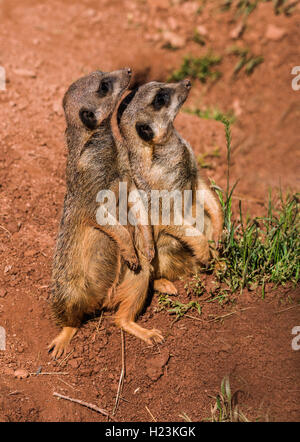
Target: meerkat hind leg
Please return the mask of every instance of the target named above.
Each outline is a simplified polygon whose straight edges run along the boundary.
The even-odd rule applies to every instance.
[[[117,325],[127,332],[150,344],[162,342],[164,339],[160,331],[155,329],[148,330],[135,323],[135,319],[138,314],[144,305],[147,296],[149,279],[149,272],[143,273],[143,270],[140,274],[134,275],[132,271],[125,279],[118,287],[115,296],[115,302],[118,307],[115,318],[115,321]]]
[[[149,345],[153,345],[153,343],[160,343],[164,341],[164,339],[160,331],[156,329],[153,329],[149,330],[142,327],[133,321],[123,320],[119,320],[118,325],[125,331],[135,336],[144,341]]]
[[[68,346],[73,336],[74,336],[78,329],[73,327],[63,327],[62,331],[58,334],[58,335],[51,343],[48,347],[49,352],[52,352],[52,355],[53,359],[58,359],[65,353]]]

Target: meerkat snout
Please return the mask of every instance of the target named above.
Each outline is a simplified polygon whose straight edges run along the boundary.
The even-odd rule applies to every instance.
[[[191,81],[188,79],[183,80],[182,82],[184,85],[188,90],[190,89],[192,85],[191,86]]]

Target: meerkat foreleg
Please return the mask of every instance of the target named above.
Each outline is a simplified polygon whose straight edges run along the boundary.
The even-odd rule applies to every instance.
[[[220,238],[222,233],[223,227],[223,215],[221,206],[217,199],[216,195],[214,193],[204,181],[199,177],[197,181],[197,190],[203,191],[204,210],[206,211],[211,220],[213,232],[212,233],[212,238],[208,238],[215,242],[215,249],[217,249]]]
[[[210,256],[209,245],[207,239],[204,234],[198,231],[195,227],[189,225],[181,226],[177,226],[169,225],[167,226],[161,226],[160,230],[170,235],[171,235],[187,244],[192,251],[197,260],[201,262],[202,264],[207,265],[209,261]],[[189,235],[187,234],[186,229],[189,229]]]

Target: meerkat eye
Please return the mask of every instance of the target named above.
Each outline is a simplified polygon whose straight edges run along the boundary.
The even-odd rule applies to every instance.
[[[99,86],[98,91],[97,91],[101,98],[107,95],[111,88],[111,81],[109,79],[105,79],[101,81]]]
[[[139,136],[145,141],[151,141],[154,137],[154,133],[152,129],[149,125],[141,123],[136,123],[136,130]]]
[[[153,106],[155,110],[159,110],[163,107],[165,106],[167,107],[170,103],[170,92],[167,90],[160,90],[156,95],[153,100],[152,105]]]

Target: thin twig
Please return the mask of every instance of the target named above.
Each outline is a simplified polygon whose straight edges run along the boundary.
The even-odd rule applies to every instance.
[[[12,236],[11,232],[6,229],[6,228],[1,225],[0,226],[1,230],[2,229],[9,234],[10,238]]]
[[[97,334],[98,332],[102,321],[103,315],[103,311],[102,309],[100,316],[97,326],[96,331]]]
[[[69,383],[60,378],[57,379],[73,389],[78,391],[80,390],[76,388]]]
[[[296,307],[300,307],[300,304],[296,304],[296,305],[291,306],[282,310],[275,312],[273,313],[276,314],[277,314],[291,309]]]
[[[58,365],[61,366],[63,363],[64,362],[67,360],[74,351],[74,348],[72,351],[68,353],[64,359],[60,361]]]
[[[246,308],[234,311],[224,315],[218,316],[212,319],[208,320],[208,322],[213,322],[226,317],[230,316],[234,314],[236,314],[249,309],[256,308],[254,307],[248,307]]]
[[[49,375],[67,375],[70,373],[66,372],[41,372],[39,373],[30,373],[29,372],[30,376],[34,376]]]
[[[86,407],[95,411],[108,417],[112,420],[114,420],[109,414],[107,411],[94,405],[78,399],[74,399],[67,396],[62,395],[58,393],[54,392],[53,395],[53,396],[73,402]]]
[[[157,421],[147,406],[145,406],[146,409],[150,415],[153,421],[153,422],[157,422]]]
[[[124,333],[122,328],[121,330],[121,350],[122,366],[119,382],[117,394],[114,408],[112,414],[114,416],[117,410],[119,404],[121,392],[123,387],[125,372],[125,346]]]

